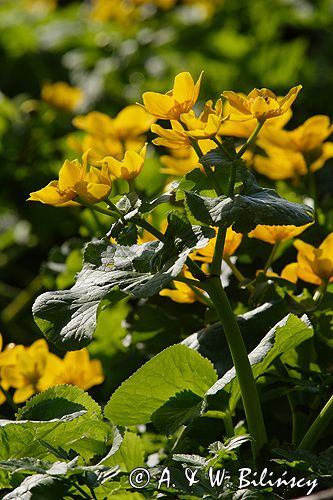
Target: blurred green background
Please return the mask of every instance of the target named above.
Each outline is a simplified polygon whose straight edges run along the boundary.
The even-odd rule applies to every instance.
[[[1,320],[0,329],[6,340],[28,345],[41,334],[31,317],[31,306],[35,297],[46,288],[63,288],[71,285],[76,271],[80,269],[82,243],[95,235],[96,227],[90,213],[79,209],[60,209],[26,201],[28,195],[56,177],[64,159],[76,157],[67,142],[67,135],[75,130],[71,122],[75,114],[41,101],[41,87],[47,83],[64,81],[81,88],[85,96],[78,113],[98,110],[113,116],[126,105],[141,101],[142,92],[149,90],[165,92],[172,87],[174,76],[181,71],[190,71],[195,80],[203,69],[204,77],[200,97],[201,103],[210,98],[216,100],[224,90],[249,92],[254,87],[267,87],[282,96],[294,85],[303,84],[290,126],[295,126],[314,114],[333,114],[333,0],[242,0],[169,2],[172,7],[164,8],[168,2],[133,2],[132,9],[123,11],[124,1],[79,2],[44,0],[0,0],[0,157],[0,300]],[[105,312],[100,318],[96,341],[90,345],[90,352],[112,364],[112,373],[106,393],[114,387],[149,355],[149,340],[159,331],[161,341],[154,344],[155,351],[172,342],[173,328],[177,321],[178,313],[184,315],[181,336],[200,328],[201,306],[193,306],[196,314],[188,319],[184,308],[177,312],[175,304],[167,311],[162,325],[159,311],[154,317],[154,303],[127,318],[127,331],[123,322],[129,310],[128,303],[121,303],[114,310]],[[333,178],[329,162],[318,174],[320,196],[332,204]],[[145,353],[136,339],[140,332],[145,344]],[[162,178],[156,158],[156,177]],[[128,330],[132,335],[132,342],[126,342]],[[109,328],[111,335],[104,335]]]

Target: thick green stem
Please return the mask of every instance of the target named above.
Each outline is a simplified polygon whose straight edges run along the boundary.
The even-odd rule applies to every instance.
[[[258,120],[258,122],[255,128],[249,137],[246,142],[242,147],[237,154],[238,157],[241,158],[245,152],[255,141],[258,134],[263,126],[265,122],[265,120]]]
[[[219,228],[216,238],[216,240],[213,258],[211,266],[211,274],[220,277],[223,257],[223,253],[226,235],[226,229],[222,228]]]
[[[299,448],[309,450],[313,449],[316,443],[330,422],[333,418],[333,394],[308,430],[299,445]]]
[[[213,303],[220,318],[234,364],[239,383],[249,431],[253,438],[252,447],[254,457],[256,457],[261,447],[265,444],[267,440],[264,422],[259,399],[251,367],[243,339],[237,322],[225,292],[222,286],[220,278],[212,277],[207,283],[207,291]]]

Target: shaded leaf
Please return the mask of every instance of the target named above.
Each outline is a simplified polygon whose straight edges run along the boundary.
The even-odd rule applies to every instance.
[[[275,358],[297,346],[313,335],[313,329],[306,315],[299,318],[290,314],[281,321],[270,330],[255,349],[249,355],[249,359],[255,379],[264,373]],[[222,407],[229,408],[229,411],[233,411],[240,397],[240,389],[234,366],[219,380],[211,387],[207,393],[207,400],[210,408],[217,408],[222,411]]]

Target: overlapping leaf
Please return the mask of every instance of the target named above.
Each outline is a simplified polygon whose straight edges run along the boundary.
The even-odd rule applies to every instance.
[[[127,294],[131,294],[137,297],[149,297],[157,293],[181,272],[189,252],[193,249],[204,246],[215,233],[212,229],[195,226],[181,222],[183,231],[181,236],[176,235],[171,249],[167,239],[167,252],[162,242],[154,241],[129,247],[112,244],[105,240],[101,240],[89,243],[85,249],[83,270],[79,273],[75,285],[69,290],[47,292],[38,297],[33,307],[34,318],[39,327],[50,342],[68,350],[79,349],[90,343],[96,324],[96,317],[99,304],[103,299],[108,298],[111,304],[120,300]]]

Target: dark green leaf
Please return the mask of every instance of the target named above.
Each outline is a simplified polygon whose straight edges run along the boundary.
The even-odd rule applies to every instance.
[[[249,359],[255,379],[264,373],[275,358],[297,346],[313,335],[313,329],[308,319],[305,315],[300,318],[290,314],[272,328],[253,351],[249,355]],[[214,407],[220,410],[222,406],[229,409],[229,411],[233,411],[240,396],[240,390],[237,376],[234,367],[212,386],[207,393],[207,398],[210,409]]]
[[[215,198],[209,197],[205,197],[189,191],[185,192],[186,205],[191,214],[201,223],[215,226],[221,223],[225,229],[232,226],[235,231],[243,233],[248,233],[258,225],[291,225],[300,226],[313,221],[312,209],[308,206],[290,202],[280,197],[274,190],[265,188],[259,188],[249,194],[238,194],[233,198],[221,196]]]
[[[204,246],[214,234],[211,229],[188,225],[189,230],[183,238],[176,236],[178,256],[173,252],[169,259],[164,251],[164,246],[161,242],[155,241],[129,247],[111,244],[104,240],[89,243],[85,249],[83,270],[79,273],[75,285],[69,290],[47,292],[38,297],[33,306],[33,313],[35,321],[49,341],[63,348],[70,350],[80,349],[90,342],[96,326],[96,316],[100,302],[107,297],[110,302],[116,303],[127,294],[131,294],[137,297],[149,297],[156,294],[181,272],[187,257],[191,250]]]

